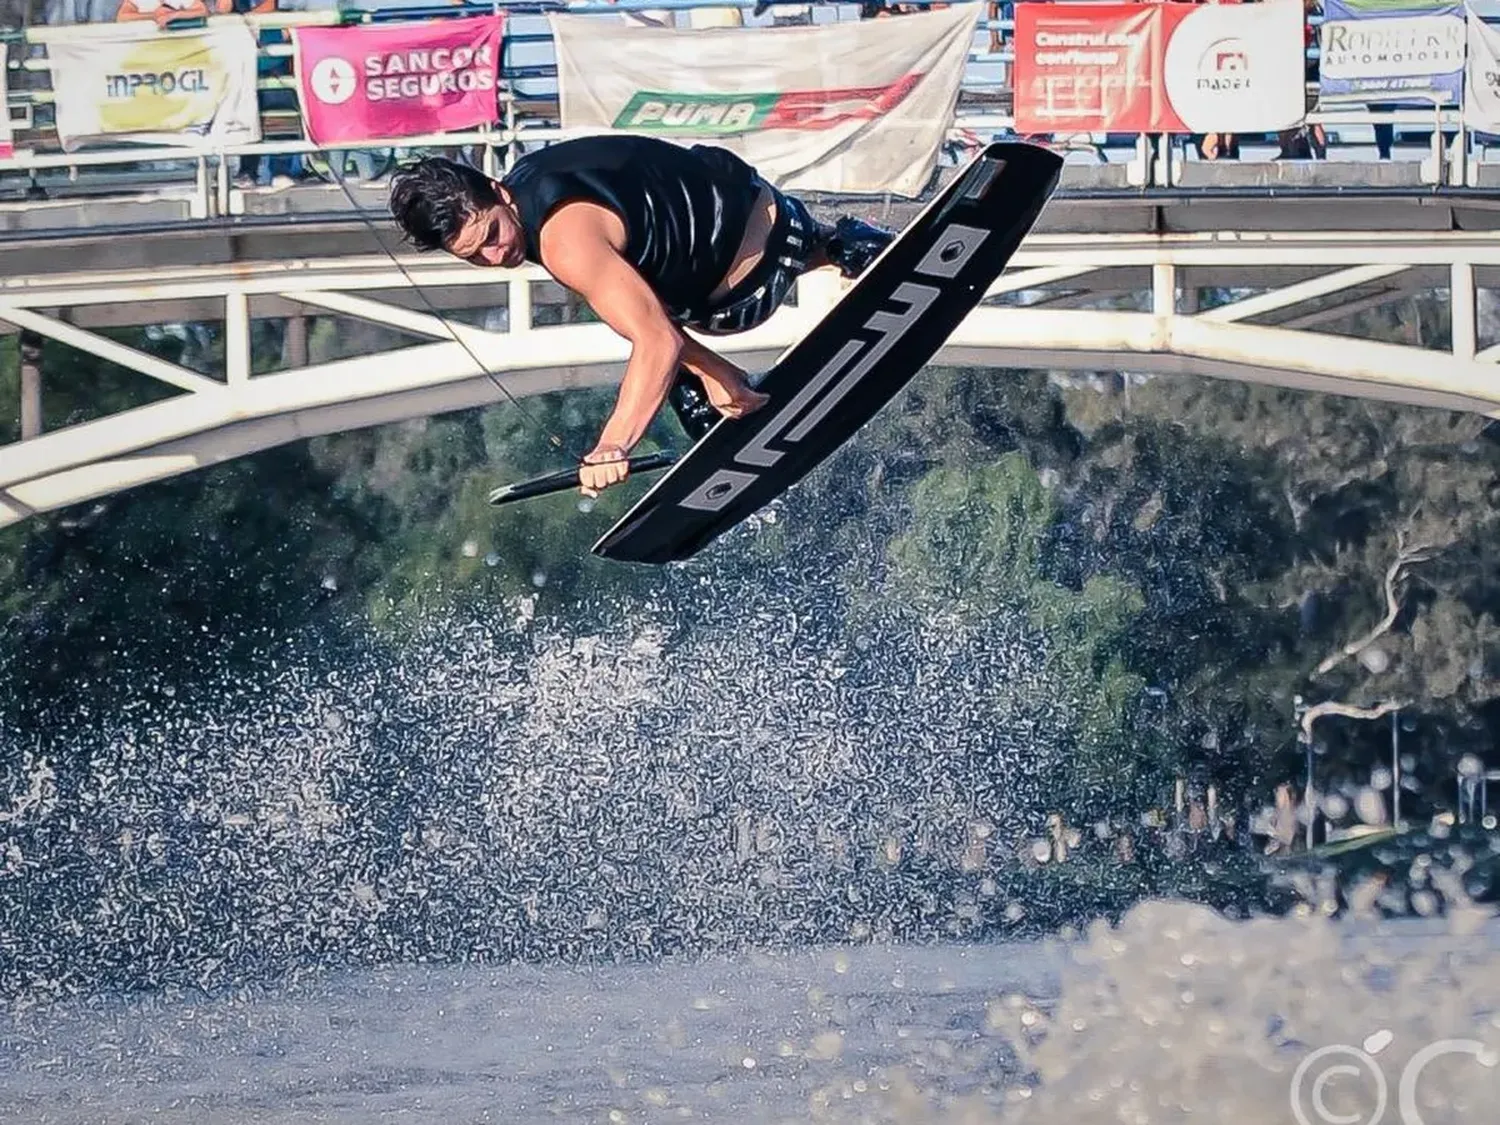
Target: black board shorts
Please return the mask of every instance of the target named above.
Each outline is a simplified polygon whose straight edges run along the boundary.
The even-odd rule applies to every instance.
[[[761,260],[751,274],[706,309],[688,311],[680,320],[684,325],[708,335],[727,335],[745,331],[764,323],[780,307],[798,276],[807,270],[808,262],[821,243],[819,226],[802,202],[771,187],[776,209],[775,219]]]

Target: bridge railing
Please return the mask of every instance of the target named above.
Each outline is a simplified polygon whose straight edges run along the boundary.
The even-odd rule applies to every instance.
[[[0,161],[0,199],[188,193],[194,215],[230,214],[243,162],[258,157],[300,157],[305,172],[326,177],[330,161],[342,166],[349,152],[360,153],[355,179],[378,179],[399,152],[428,147],[469,148],[471,157],[495,171],[525,148],[564,137],[557,105],[556,62],[546,13],[558,11],[618,19],[627,13],[739,8],[748,27],[775,22],[778,10],[802,9],[815,24],[860,18],[860,4],[827,0],[677,0],[621,0],[617,3],[507,2],[441,4],[384,8],[373,6],[322,11],[251,13],[188,22],[185,27],[223,21],[247,21],[259,36],[262,141],[201,151],[123,143],[64,153],[54,129],[47,46],[76,34],[69,26],[47,26],[0,33],[10,77],[7,111],[12,119],[16,154]],[[284,34],[297,27],[443,19],[500,10],[508,13],[501,68],[500,121],[491,128],[332,148],[305,139],[291,67],[292,45]],[[1475,166],[1487,153],[1464,125],[1459,107],[1375,111],[1358,106],[1310,112],[1306,122],[1324,126],[1331,161],[1373,161],[1373,126],[1390,125],[1397,131],[1392,155],[1419,162],[1418,182],[1430,185],[1476,183]],[[994,6],[998,17],[977,22],[946,159],[956,163],[966,146],[984,139],[1014,135],[1010,3]],[[1128,173],[1120,187],[1172,186],[1194,154],[1192,137],[1112,133],[1053,135],[1076,162],[1126,165]],[[1275,136],[1240,137],[1240,161],[1275,160],[1282,156]],[[601,19],[602,34],[612,25]],[[1309,85],[1310,105],[1317,87]]]

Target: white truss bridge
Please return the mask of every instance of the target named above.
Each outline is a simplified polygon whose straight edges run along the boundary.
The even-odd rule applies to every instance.
[[[220,263],[116,266],[101,248],[98,268],[58,272],[51,265],[90,258],[42,250],[0,279],[0,329],[46,338],[112,362],[170,389],[170,397],[46,433],[39,424],[48,375],[35,364],[35,350],[22,347],[22,438],[0,448],[0,525],[311,436],[368,426],[618,380],[628,353],[624,342],[599,323],[546,324],[541,309],[560,310],[558,288],[537,271],[484,271],[430,256],[402,258],[405,274],[384,253],[261,258]],[[938,363],[1006,369],[1031,368],[1221,377],[1500,416],[1500,347],[1480,338],[1477,294],[1500,286],[1500,232],[1487,230],[1325,231],[1212,229],[1161,233],[1038,233],[1028,240],[990,296],[943,346]],[[355,358],[307,364],[305,347],[257,355],[252,321],[331,315],[384,325],[425,341]],[[753,371],[797,340],[838,299],[842,283],[830,272],[803,278],[792,306],[757,331],[711,342]],[[222,323],[223,370],[204,373],[154,357],[101,334],[110,327],[187,320]],[[1359,317],[1419,291],[1448,304],[1451,339],[1409,346],[1358,338]],[[483,329],[432,313],[412,288],[413,281],[441,309],[500,309]],[[318,240],[282,231],[281,253],[317,252]]]

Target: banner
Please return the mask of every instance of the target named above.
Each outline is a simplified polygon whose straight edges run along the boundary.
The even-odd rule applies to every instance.
[[[1500,132],[1500,28],[1485,22],[1480,11],[1472,4],[1467,7],[1467,56],[1463,116],[1465,126],[1489,133]]]
[[[1466,31],[1462,5],[1448,0],[1427,3],[1422,0],[1325,0],[1324,21],[1320,30],[1320,76],[1319,97],[1320,103],[1378,103],[1457,104],[1464,82]]]
[[[1159,72],[1156,33],[1159,27],[1158,6],[1137,4],[1077,5],[1022,3],[1015,6],[1014,112],[1018,134],[1068,131],[1153,132],[1157,119]]]
[[[350,28],[298,28],[293,31],[301,107],[308,137],[319,145],[359,142],[467,129],[499,121],[497,94],[503,14],[417,24]]]
[[[1270,133],[1298,125],[1306,115],[1304,10],[1300,0],[1270,0],[1254,4],[1171,4],[1159,6],[1164,25],[1164,81],[1168,110],[1178,122],[1168,132]]]
[[[661,29],[602,27],[589,17],[549,14],[556,45],[562,126],[567,130],[614,130],[655,135],[684,143],[710,143],[735,151],[783,190],[916,195],[929,183],[942,142],[955,116],[960,81],[982,6],[963,4],[895,19],[770,28]]]
[[[0,159],[9,159],[14,155],[12,126],[9,112],[6,79],[6,69],[3,51],[0,51]]]
[[[1301,0],[1274,0],[1259,4],[1019,4],[1016,8],[1015,118],[1018,133],[1101,132],[1272,132],[1298,124],[1306,112],[1303,82],[1303,20]]]
[[[248,24],[232,23],[188,33],[164,32],[147,22],[73,27],[67,38],[50,39],[47,45],[59,139],[65,152],[105,138],[148,144],[206,148],[260,140],[260,123],[256,98],[256,42]]]

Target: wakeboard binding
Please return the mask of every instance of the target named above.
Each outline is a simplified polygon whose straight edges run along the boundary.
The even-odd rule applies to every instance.
[[[668,395],[668,400],[679,422],[689,438],[695,443],[707,434],[722,417],[709,401],[700,381],[686,370],[679,369]]]
[[[845,279],[854,279],[860,276],[894,239],[894,234],[854,217],[845,215],[836,220],[824,244],[824,251],[830,263],[836,267]]]

